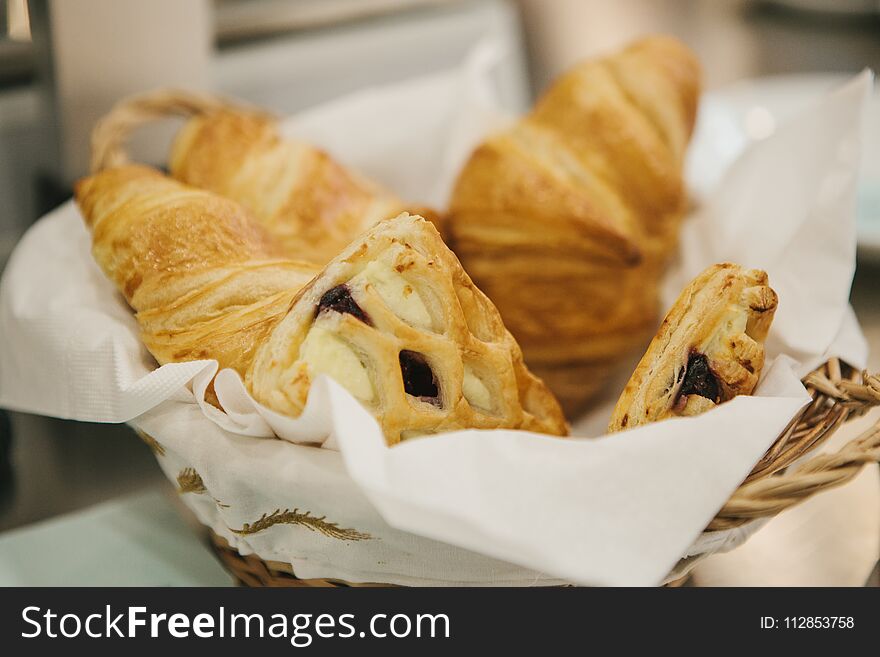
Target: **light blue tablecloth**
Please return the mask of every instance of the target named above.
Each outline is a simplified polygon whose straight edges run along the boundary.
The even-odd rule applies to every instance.
[[[0,586],[78,586],[225,586],[234,583],[214,555],[184,520],[165,491],[153,490],[111,501],[71,514],[0,534]]]

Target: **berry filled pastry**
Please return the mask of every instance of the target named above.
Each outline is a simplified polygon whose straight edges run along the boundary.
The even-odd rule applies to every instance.
[[[352,243],[297,295],[289,312],[258,352],[246,382],[256,399],[279,412],[296,416],[303,410],[312,379],[324,373],[343,385],[378,419],[390,444],[415,436],[466,428],[512,428],[562,435],[568,431],[558,403],[545,385],[525,368],[518,344],[505,328],[495,307],[475,286],[443,242],[433,225],[420,217],[405,214],[379,224]]]
[[[759,379],[764,360],[763,345],[777,305],[777,296],[769,286],[766,273],[760,270],[748,270],[734,264],[725,263],[711,266],[690,283],[681,294],[667,315],[617,402],[608,429],[613,432],[672,417],[697,415],[737,396],[752,394]]]

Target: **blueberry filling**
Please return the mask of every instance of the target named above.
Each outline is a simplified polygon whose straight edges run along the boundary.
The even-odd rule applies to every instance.
[[[353,298],[350,290],[347,285],[342,284],[328,290],[321,298],[316,309],[318,314],[330,310],[345,314],[349,314],[369,325],[373,325],[367,314],[357,303]]]
[[[399,354],[399,360],[405,391],[409,395],[436,406],[440,406],[440,393],[438,384],[434,376],[433,371],[423,355],[409,350],[402,350]]]
[[[680,396],[695,394],[711,400],[715,403],[719,403],[719,388],[717,379],[712,372],[705,354],[694,352],[689,356],[685,375],[679,392]]]

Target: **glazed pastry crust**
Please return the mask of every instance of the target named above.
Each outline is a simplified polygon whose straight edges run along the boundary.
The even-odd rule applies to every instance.
[[[559,379],[572,379],[572,372],[591,371],[601,380],[625,354],[645,342],[655,326],[658,310],[658,283],[675,245],[686,202],[682,173],[685,151],[695,120],[701,72],[691,51],[669,37],[649,37],[609,56],[581,63],[555,81],[529,114],[507,130],[489,138],[475,150],[460,174],[452,194],[448,229],[451,245],[477,283],[497,305],[507,325],[519,341],[530,365],[543,371],[559,370]],[[568,408],[574,410],[578,395],[575,391]]]
[[[338,163],[322,150],[292,139],[282,138],[275,118],[261,112],[229,110],[203,114],[188,120],[176,137],[169,160],[171,174],[182,182],[220,194],[239,203],[259,220],[288,257],[321,265],[327,262],[356,236],[379,221],[395,215],[404,210],[404,203],[391,193]],[[427,210],[431,219],[437,216]]]
[[[495,307],[474,285],[430,222],[406,214],[379,224],[351,244],[296,296],[290,311],[258,353],[246,382],[256,399],[279,412],[296,416],[302,411],[312,379],[319,373],[306,353],[315,333],[330,341],[338,364],[340,348],[354,355],[346,380],[366,379],[360,388],[362,401],[378,419],[390,444],[416,435],[467,428],[514,428],[563,435],[568,431],[559,405],[544,384],[526,369],[517,343],[505,328]],[[415,354],[416,361],[428,365],[426,390],[408,389],[405,354]],[[349,312],[321,308],[323,301],[333,294]]]
[[[243,375],[250,365],[256,347],[284,315],[294,295],[318,270],[310,264],[284,259],[262,227],[233,202],[181,184],[148,167],[132,165],[103,171],[77,183],[75,197],[92,235],[94,259],[135,310],[145,346],[160,364],[211,358]]]
[[[764,362],[764,342],[777,306],[777,296],[769,286],[766,272],[723,262],[708,268],[685,288],[669,312],[618,401],[609,424],[609,431],[614,432],[671,417],[700,414],[738,395],[751,395],[758,382]]]

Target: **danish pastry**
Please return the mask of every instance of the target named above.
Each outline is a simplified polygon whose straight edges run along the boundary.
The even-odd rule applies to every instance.
[[[467,428],[512,428],[564,434],[567,429],[558,404],[546,387],[524,367],[519,347],[504,327],[494,306],[475,288],[430,222],[406,215],[382,222],[346,248],[320,273],[314,265],[286,259],[265,229],[235,202],[178,182],[149,167],[131,165],[105,170],[79,182],[75,196],[92,234],[94,258],[135,311],[145,345],[160,363],[212,359],[239,372],[257,400],[289,416],[301,413],[313,377],[322,372],[334,378],[364,404],[380,422],[389,444],[414,435]]]
[[[516,428],[560,435],[568,432],[559,405],[544,384],[525,368],[519,346],[505,328],[495,307],[473,284],[430,222],[407,214],[379,224],[351,244],[296,296],[290,311],[258,351],[246,382],[256,398],[282,414],[297,415],[302,411],[312,379],[323,372],[343,384],[380,420],[389,444],[414,436],[463,428]]]
[[[608,429],[614,432],[670,417],[696,415],[737,396],[752,394],[757,383],[764,363],[764,344],[777,304],[777,296],[768,284],[767,274],[759,270],[746,270],[735,264],[723,263],[708,268],[686,287],[667,315],[616,404]]]
[[[520,343],[530,366],[550,383],[570,412],[578,410],[622,356],[648,339],[658,312],[658,282],[677,240],[678,229],[686,204],[682,173],[684,155],[695,119],[699,86],[699,67],[691,51],[669,37],[650,37],[608,57],[579,64],[555,82],[526,117],[507,130],[488,139],[474,151],[459,176],[452,195],[447,227],[450,243],[473,278],[498,307],[505,322]]]
[[[325,264],[356,236],[379,221],[398,214],[404,209],[404,203],[389,191],[347,169],[323,151],[292,139],[282,138],[275,118],[259,111],[223,109],[197,115],[187,121],[175,139],[169,161],[170,174],[184,183],[212,191],[238,202],[262,223],[288,257],[321,265]]]

